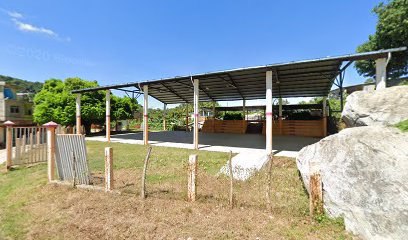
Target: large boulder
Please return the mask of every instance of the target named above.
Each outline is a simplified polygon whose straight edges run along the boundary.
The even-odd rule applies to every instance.
[[[348,127],[380,125],[390,125],[395,124],[403,120],[408,119],[408,86],[397,86],[379,90],[371,91],[357,91],[348,96],[342,115],[342,119]]]
[[[367,126],[366,127],[350,128],[343,130],[339,133],[325,138],[318,142],[302,149],[297,158],[297,164],[306,187],[309,192],[309,178],[311,169],[320,169],[323,185],[324,206],[327,213],[334,217],[344,217],[346,229],[367,239],[406,239],[408,234],[408,133],[404,133],[397,129],[389,127]]]

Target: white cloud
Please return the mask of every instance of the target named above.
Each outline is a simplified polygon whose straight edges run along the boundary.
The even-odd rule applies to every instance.
[[[27,22],[28,21],[25,21],[21,20],[26,18],[21,13],[14,11],[10,11],[3,9],[0,8],[0,11],[2,11],[7,14],[10,18],[11,21],[13,21],[17,29],[21,31],[28,32],[36,33],[46,35],[60,41],[70,42],[72,38],[68,37],[60,37],[57,33],[50,29],[42,27],[39,27]]]
[[[18,19],[13,19],[14,22],[19,30],[28,32],[32,32],[44,34],[54,37],[58,37],[58,35],[53,31],[49,29],[41,27],[38,27],[31,24],[22,22],[17,20]]]
[[[20,19],[24,18],[22,14],[15,11],[7,11],[7,14],[11,17],[16,19]]]

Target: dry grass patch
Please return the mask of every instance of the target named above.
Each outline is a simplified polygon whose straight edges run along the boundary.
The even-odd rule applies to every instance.
[[[266,211],[264,186],[266,178],[265,173],[261,172],[247,182],[235,182],[235,189],[238,205],[232,210],[228,204],[229,178],[217,174],[219,169],[228,159],[228,153],[199,152],[198,198],[196,203],[186,203],[187,189],[187,165],[188,155],[196,152],[191,150],[154,147],[148,172],[147,185],[147,199],[143,200],[139,198],[143,160],[147,148],[143,146],[122,144],[110,144],[114,149],[114,188],[121,191],[121,195],[67,188],[45,184],[45,164],[31,169],[25,168],[11,172],[17,175],[25,173],[32,181],[21,183],[22,191],[12,190],[13,194],[2,196],[6,202],[19,195],[25,199],[23,204],[15,208],[10,205],[0,205],[0,214],[15,210],[17,215],[22,214],[26,217],[17,221],[1,217],[1,228],[0,236],[13,238],[28,239],[186,239],[190,236],[194,239],[253,239],[258,237],[262,239],[347,239],[352,237],[345,232],[341,221],[322,218],[319,223],[308,216],[308,199],[298,175],[294,160],[287,158],[275,158],[273,173],[273,212]],[[103,185],[103,149],[106,143],[88,142],[89,159],[95,185]],[[0,175],[0,182],[5,181],[12,186],[16,180],[8,181],[10,174]],[[14,231],[4,230],[4,224],[14,225]],[[25,185],[36,191],[26,191]],[[2,199],[0,192],[0,204]]]

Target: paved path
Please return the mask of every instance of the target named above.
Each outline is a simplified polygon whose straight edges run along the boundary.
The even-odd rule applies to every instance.
[[[241,180],[245,180],[252,176],[254,172],[260,170],[268,160],[265,149],[265,136],[258,134],[239,134],[199,133],[199,149],[206,151],[227,152],[231,151],[238,154],[232,159],[232,164],[234,171],[234,178]],[[162,132],[153,132],[149,133],[149,144],[154,146],[171,147],[193,149],[194,145],[192,144],[193,132],[175,131],[164,131]],[[314,143],[320,140],[319,138],[287,136],[273,136],[273,145],[275,156],[283,156],[295,158],[303,147]],[[143,133],[128,133],[124,134],[111,135],[111,142],[125,143],[130,144],[143,144]],[[86,140],[101,141],[106,141],[105,137],[101,136],[95,137],[87,137]],[[219,172],[228,174],[228,166],[224,165]]]
[[[258,134],[242,134],[208,133],[199,133],[199,149],[207,151],[227,152],[232,151],[235,153],[248,152],[264,152],[265,146],[265,136]],[[175,131],[165,131],[161,132],[149,132],[149,144],[156,146],[171,147],[193,149],[194,147],[192,143],[193,136],[193,132]],[[296,157],[298,153],[303,147],[314,143],[320,140],[319,138],[288,136],[273,136],[273,145],[276,156]],[[111,135],[111,141],[114,142],[133,144],[143,144],[143,133],[130,133]],[[105,137],[101,136],[95,137],[87,137],[86,140],[102,141],[106,141]]]

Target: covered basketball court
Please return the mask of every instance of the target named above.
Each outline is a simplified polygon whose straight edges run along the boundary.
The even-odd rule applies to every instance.
[[[281,134],[286,121],[282,117],[282,98],[307,97],[323,97],[322,112],[322,117],[316,125],[321,131],[322,136],[327,136],[327,114],[326,99],[334,83],[342,90],[345,70],[355,61],[362,60],[370,60],[375,61],[376,71],[376,88],[380,89],[386,87],[386,67],[392,53],[405,50],[405,48],[392,49],[308,60],[236,69],[147,81],[143,81],[85,89],[81,89],[73,91],[77,96],[77,130],[80,131],[81,119],[81,109],[80,105],[81,93],[93,91],[106,90],[106,136],[105,141],[117,141],[161,145],[170,145],[188,148],[207,150],[208,148],[220,146],[226,147],[247,149],[265,149],[267,154],[271,154],[273,150],[284,151],[294,149],[295,143],[299,143],[295,150],[302,146],[310,144],[319,140],[318,138],[299,136],[287,136]],[[199,118],[199,101],[211,102],[243,100],[243,112],[245,112],[245,100],[266,99],[264,129],[265,135],[239,134],[208,132],[199,132],[198,124]],[[114,89],[137,95],[144,94],[143,115],[143,133],[137,133],[110,136],[110,91]],[[164,104],[164,113],[168,104],[193,103],[194,107],[194,126],[192,132],[173,132],[149,133],[148,118],[148,96],[153,97]],[[278,99],[278,118],[273,120],[273,98]],[[164,114],[163,124],[166,131],[166,115]],[[272,138],[274,142],[274,148],[272,148]],[[278,130],[278,134],[272,137]]]

